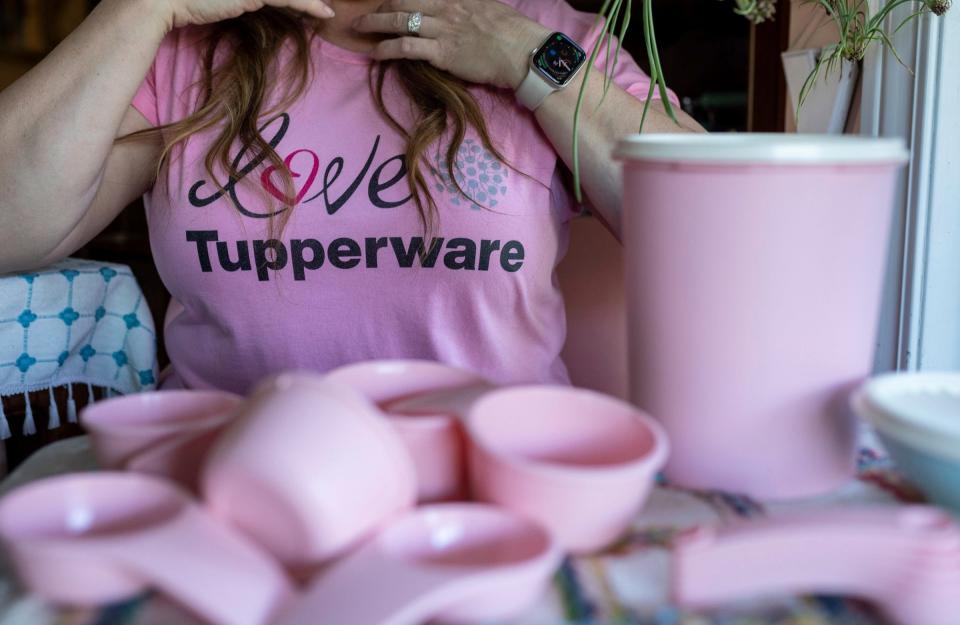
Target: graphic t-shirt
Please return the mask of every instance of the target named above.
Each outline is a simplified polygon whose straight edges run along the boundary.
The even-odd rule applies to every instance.
[[[218,173],[223,192],[206,172],[203,162],[215,132],[209,130],[190,137],[145,200],[152,250],[160,274],[173,299],[165,317],[165,341],[174,371],[163,387],[218,388],[244,393],[263,376],[285,369],[327,370],[350,362],[378,358],[419,358],[435,360],[476,371],[499,383],[568,382],[560,353],[565,337],[564,309],[553,271],[565,251],[574,202],[558,176],[558,157],[531,113],[517,104],[511,93],[481,86],[472,87],[504,163],[484,148],[476,134],[469,133],[457,152],[455,179],[468,197],[462,196],[444,168],[441,146],[428,152],[438,174],[423,168],[440,217],[426,240],[408,184],[404,140],[377,111],[369,86],[370,58],[315,38],[312,49],[314,75],[305,94],[295,104],[261,121],[262,134],[275,147],[294,180],[292,193],[252,148],[238,145],[229,154],[246,175],[234,184]],[[194,111],[202,69],[202,28],[185,28],[168,34],[132,105],[156,126],[181,120]],[[513,0],[520,12],[589,46],[595,16],[574,10],[563,0]],[[638,97],[646,97],[649,81],[627,53],[621,53],[614,81]],[[409,101],[389,77],[384,91],[386,107],[402,121],[411,119]],[[282,233],[270,228],[271,212],[275,222],[288,217]]]

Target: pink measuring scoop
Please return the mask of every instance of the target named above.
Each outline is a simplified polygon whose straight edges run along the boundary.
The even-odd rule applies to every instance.
[[[537,524],[498,508],[481,504],[453,503],[421,507],[396,520],[370,541],[319,575],[303,595],[276,621],[275,625],[316,625],[321,622],[339,625],[417,625],[428,621],[464,624],[480,624],[518,616],[538,600],[561,559],[560,549],[547,531]]]
[[[17,489],[0,500],[0,537],[26,587],[39,596],[54,603],[94,607],[128,598],[154,587],[214,625],[264,625],[292,596],[293,588],[285,573],[272,558],[227,526],[217,522],[183,490],[161,479],[132,473],[102,472],[49,478]]]

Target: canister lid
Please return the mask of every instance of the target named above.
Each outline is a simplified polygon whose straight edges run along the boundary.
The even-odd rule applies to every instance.
[[[855,406],[860,415],[872,423],[881,431],[892,437],[942,456],[960,458],[960,372],[918,372],[880,375],[866,382],[859,391]]]
[[[673,134],[634,134],[626,137],[619,142],[614,152],[615,157],[625,160],[662,161],[693,163],[724,164],[750,163],[809,165],[903,163],[910,157],[902,138],[883,138],[849,135],[788,134],[784,133],[717,133],[711,134],[677,133]]]

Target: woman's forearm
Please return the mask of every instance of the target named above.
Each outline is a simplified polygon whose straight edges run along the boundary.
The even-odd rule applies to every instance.
[[[581,187],[593,207],[619,239],[622,192],[620,164],[612,158],[612,152],[617,142],[625,136],[638,131],[643,114],[644,104],[612,82],[603,103],[598,107],[603,91],[603,73],[594,69],[587,78],[588,84],[581,109],[579,132],[579,159]],[[586,72],[582,71],[567,87],[548,96],[536,111],[537,120],[563,161],[573,169],[573,121],[578,97]],[[660,101],[653,101],[644,124],[644,132],[702,132],[702,128],[690,117],[674,106],[680,125],[670,119]]]
[[[29,245],[43,253],[63,239],[91,204],[96,193],[103,168],[129,104],[149,68],[168,26],[163,2],[152,0],[104,0],[85,22],[29,73],[0,93],[0,248],[5,256],[16,257],[19,249]]]

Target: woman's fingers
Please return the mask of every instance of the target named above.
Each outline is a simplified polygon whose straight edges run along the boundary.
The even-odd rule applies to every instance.
[[[446,0],[385,0],[376,11],[378,13],[391,13],[395,12],[408,13],[419,11],[426,15],[438,15],[443,11]]]
[[[388,13],[370,13],[357,18],[353,22],[353,27],[357,32],[371,33],[408,34],[408,22],[411,12],[390,12]],[[420,35],[427,38],[434,38],[440,35],[442,28],[438,19],[424,14],[421,21]]]
[[[426,61],[437,67],[443,68],[443,61],[440,54],[440,43],[435,39],[406,36],[386,40],[378,44],[372,52],[371,56],[376,60],[402,59],[421,60]]]
[[[265,0],[264,4],[277,7],[290,8],[323,19],[329,18],[334,16],[334,12],[332,8],[320,0]]]

